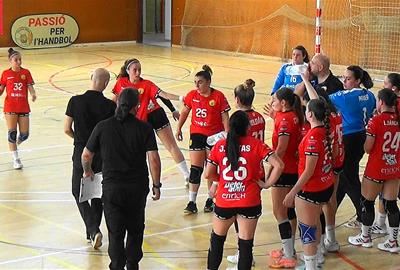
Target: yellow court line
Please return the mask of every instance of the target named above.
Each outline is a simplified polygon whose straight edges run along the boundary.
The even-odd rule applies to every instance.
[[[82,233],[62,225],[60,225],[56,223],[43,218],[41,218],[35,215],[30,214],[24,211],[20,210],[7,206],[3,204],[0,204],[0,208],[2,208],[13,211],[19,214],[33,219],[38,221],[52,225],[56,227],[57,228],[71,232],[72,232],[79,235],[83,235]]]
[[[75,265],[62,260],[61,259],[50,256],[48,256],[47,259],[57,265],[58,265],[68,268],[66,269],[79,270],[83,270],[83,268],[79,268],[79,267]],[[41,255],[42,253],[33,248],[23,246],[19,246],[17,247],[21,248],[34,255]],[[7,239],[6,239],[2,236],[0,236],[0,240],[4,242],[11,243],[11,241]]]
[[[160,254],[156,253],[152,247],[145,241],[143,241],[143,249],[147,251],[147,252],[151,252],[158,258],[151,258],[151,260],[155,261],[161,264],[166,266],[171,269],[176,270],[185,270],[185,268],[183,268],[179,267],[165,259],[160,256]]]

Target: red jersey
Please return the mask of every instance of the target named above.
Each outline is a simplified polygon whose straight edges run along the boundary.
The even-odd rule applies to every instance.
[[[253,110],[244,111],[247,113],[250,123],[250,128],[248,134],[251,136],[264,142],[265,128],[265,120],[263,116],[259,113]]]
[[[141,78],[139,82],[133,84],[129,79],[129,77],[122,77],[117,80],[115,85],[112,91],[117,97],[121,91],[125,88],[130,87],[139,90],[139,108],[136,117],[141,120],[146,121],[149,113],[161,107],[156,100],[159,92],[159,88],[153,82]]]
[[[227,156],[226,139],[219,140],[211,150],[207,161],[219,167],[219,182],[216,194],[216,205],[219,207],[229,208],[242,207],[251,207],[261,204],[260,188],[257,183],[257,180],[260,179],[260,172],[259,168],[262,160],[267,160],[274,152],[266,145],[259,140],[249,136],[239,138],[240,151],[239,158],[239,167],[237,171],[232,171]]]
[[[218,90],[212,89],[210,95],[206,97],[201,95],[197,90],[192,90],[185,96],[184,100],[184,104],[187,108],[192,110],[191,124],[190,129],[190,134],[198,133],[206,136],[210,136],[215,134],[224,130],[224,127],[222,121],[222,113],[229,111],[230,107],[224,94]]]
[[[0,81],[1,85],[5,86],[6,90],[6,95],[4,103],[4,112],[25,113],[30,113],[30,107],[28,101],[28,86],[34,85],[34,82],[30,72],[27,69],[21,68],[20,71],[14,71],[10,69],[3,71]]]
[[[302,188],[303,191],[310,192],[315,192],[324,190],[328,188],[333,184],[332,161],[328,157],[328,150],[326,146],[326,131],[324,127],[315,127],[310,130],[302,140],[299,146],[299,164],[298,173],[300,178],[305,169],[307,155],[312,156],[317,156],[318,160],[313,174],[310,179],[306,182]]]
[[[309,122],[304,122],[302,126],[301,127],[301,138],[303,138],[308,132],[311,128],[311,126]]]
[[[278,140],[280,136],[289,136],[289,142],[286,150],[284,155],[282,159],[285,165],[283,173],[296,174],[298,170],[298,166],[297,162],[298,156],[297,152],[300,139],[300,130],[299,119],[294,111],[288,111],[286,112],[277,112],[275,117],[274,126],[274,130],[272,136],[272,141],[273,149],[276,150],[278,145]]]
[[[334,160],[333,165],[334,168],[340,168],[343,166],[344,158],[344,149],[343,136],[342,119],[341,115],[339,113],[337,114],[331,114],[330,117],[331,134],[332,142],[332,148],[336,145],[337,145],[338,151],[337,155]]]
[[[367,128],[367,135],[376,138],[372,149],[370,153],[364,174],[367,177],[378,180],[384,180],[400,178],[400,131],[399,122],[395,113],[385,113],[385,112],[370,118]]]

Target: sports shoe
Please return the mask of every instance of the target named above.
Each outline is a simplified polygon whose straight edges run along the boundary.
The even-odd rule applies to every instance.
[[[236,264],[238,263],[239,255],[239,251],[236,251],[238,252],[234,255],[231,255],[227,256],[227,261],[231,263]],[[253,257],[252,266],[256,266],[255,265],[254,255]]]
[[[334,252],[338,252],[340,250],[340,246],[338,242],[338,241],[334,240],[336,241],[330,241],[329,239],[325,238],[324,241],[324,246],[327,252],[334,253]]]
[[[345,227],[350,228],[356,229],[360,229],[362,224],[360,221],[356,220],[351,220],[345,224]]]
[[[86,235],[86,239],[88,244],[91,244],[91,238],[89,233],[87,231]]]
[[[393,253],[398,253],[400,252],[400,248],[397,240],[392,241],[388,239],[384,242],[377,245],[379,246],[377,246],[379,250],[385,251]]]
[[[206,201],[204,208],[204,212],[208,213],[209,212],[213,212],[214,208],[214,203],[212,199],[210,198],[209,197]]]
[[[97,233],[92,235],[91,238],[92,241],[91,242],[93,248],[96,249],[97,249],[102,246],[102,240],[103,236],[101,232],[97,232]]]
[[[277,268],[293,268],[296,266],[297,262],[298,261],[294,258],[279,257],[273,258],[275,257],[270,257],[270,261],[269,266],[271,268],[279,269]]]
[[[387,234],[387,228],[385,223],[383,226],[377,225],[379,224],[374,223],[371,228],[371,233],[374,234]]]
[[[23,167],[23,165],[20,159],[18,158],[16,159],[14,159],[13,164],[13,168],[16,169],[22,169]]]
[[[348,242],[353,245],[356,246],[361,246],[366,248],[370,248],[374,245],[373,244],[371,237],[369,236],[366,237],[361,234],[361,233],[355,236],[352,236],[348,237]]]
[[[281,249],[278,249],[270,251],[270,253],[269,254],[271,258],[280,258],[284,256],[283,250]]]
[[[191,201],[189,201],[189,202],[184,210],[185,213],[194,214],[198,212],[197,206],[195,202]]]

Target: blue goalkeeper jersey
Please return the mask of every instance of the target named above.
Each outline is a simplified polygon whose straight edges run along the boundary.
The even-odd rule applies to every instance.
[[[279,72],[272,90],[271,94],[273,94],[278,90],[283,87],[287,87],[293,89],[294,91],[295,86],[301,82],[302,82],[302,79],[300,73],[308,67],[308,64],[306,63],[299,65],[295,65],[292,63],[287,63],[282,66]]]
[[[346,135],[362,131],[364,131],[370,117],[371,117],[376,106],[376,100],[374,95],[371,91],[366,89],[355,88],[350,90],[345,90],[339,91],[333,94],[329,95],[330,99],[342,116],[343,122],[343,134]]]

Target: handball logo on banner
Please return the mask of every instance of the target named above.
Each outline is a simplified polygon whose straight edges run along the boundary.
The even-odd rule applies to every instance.
[[[78,36],[79,32],[78,24],[74,18],[65,14],[40,14],[36,15],[30,15],[21,17],[14,21],[11,30],[11,35],[15,44],[22,48],[27,49],[66,47],[74,43]]]

